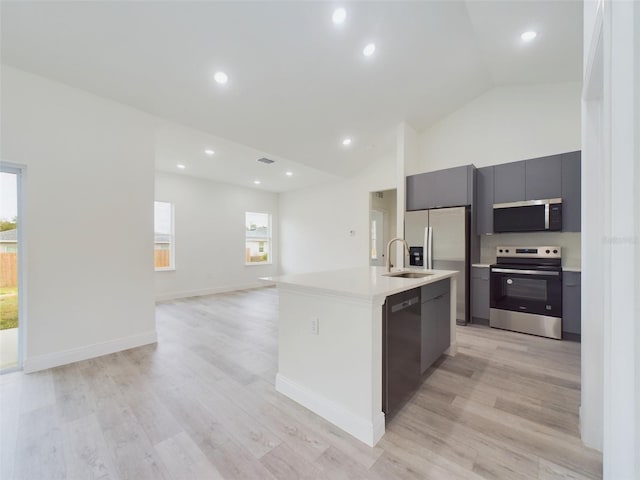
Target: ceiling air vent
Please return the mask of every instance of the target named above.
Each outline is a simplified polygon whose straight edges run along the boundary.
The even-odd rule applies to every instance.
[[[264,157],[263,158],[259,158],[257,161],[268,165],[271,164],[275,163],[275,161]]]

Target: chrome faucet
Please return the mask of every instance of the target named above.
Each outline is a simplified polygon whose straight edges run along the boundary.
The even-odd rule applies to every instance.
[[[386,271],[388,274],[391,270],[390,256],[391,252],[391,246],[393,242],[397,241],[401,241],[404,245],[406,251],[408,256],[410,253],[407,241],[399,237],[390,240],[387,245],[386,267]]]

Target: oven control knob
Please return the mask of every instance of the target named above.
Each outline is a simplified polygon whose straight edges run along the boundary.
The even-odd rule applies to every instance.
[[[512,279],[508,279],[507,278],[506,283],[510,285],[513,284],[513,280]]]
[[[553,253],[556,254],[559,252],[557,250],[553,250]]]
[[[546,251],[547,254],[550,254],[550,250],[548,248]]]
[[[502,253],[503,251],[503,249],[499,249],[499,252]]]
[[[507,252],[505,253],[509,253],[509,249],[504,250]]]

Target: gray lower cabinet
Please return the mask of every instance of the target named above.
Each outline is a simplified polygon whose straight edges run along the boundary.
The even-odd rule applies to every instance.
[[[406,210],[410,211],[436,208],[468,205],[472,204],[474,173],[475,167],[468,165],[409,176],[406,179]]]
[[[435,283],[423,286],[421,294],[422,303],[421,308],[421,334],[422,338],[421,355],[421,372],[425,372],[446,350],[450,344],[450,281],[447,279]]]
[[[562,186],[563,212],[563,231],[576,232],[581,232],[581,151],[577,151],[567,153],[562,156]]]
[[[562,322],[563,338],[569,340],[580,340],[581,332],[581,272],[567,272],[566,270],[563,274],[563,317]]]
[[[489,278],[490,268],[486,267],[472,267],[471,282],[471,299],[472,323],[488,324],[489,320],[490,304],[490,282]]]
[[[486,234],[493,233],[493,214],[494,194],[494,167],[490,166],[477,169],[476,176],[476,201],[475,205],[476,217],[476,235]]]

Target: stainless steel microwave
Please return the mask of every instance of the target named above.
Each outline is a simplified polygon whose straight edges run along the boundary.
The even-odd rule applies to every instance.
[[[493,204],[493,233],[520,232],[545,231],[558,231],[562,230],[562,199],[557,198],[553,199],[533,200],[508,203]]]

